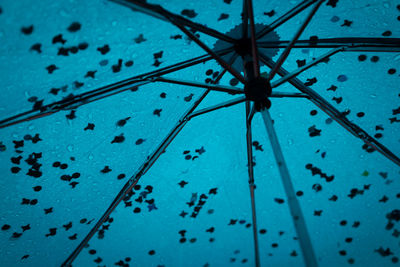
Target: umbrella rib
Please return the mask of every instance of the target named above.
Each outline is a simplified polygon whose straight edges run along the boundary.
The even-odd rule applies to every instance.
[[[71,98],[66,98],[62,100],[49,104],[39,109],[31,110],[27,111],[5,119],[0,122],[0,129],[4,128],[24,122],[30,121],[50,115],[54,114],[60,111],[72,110],[95,101],[109,97],[113,95],[121,93],[151,82],[151,81],[141,79],[134,82],[130,82],[129,84],[122,86],[116,86],[103,91],[94,93],[90,95],[85,95],[83,98],[81,94]]]
[[[2,120],[0,122],[0,129],[13,125],[27,121],[29,121],[49,115],[53,114],[61,110],[73,109],[70,107],[75,104],[74,108],[92,102],[96,100],[123,92],[138,86],[137,83],[147,83],[151,81],[150,79],[177,71],[208,61],[213,58],[207,54],[195,58],[174,64],[157,70],[142,74],[105,86],[77,95],[71,98],[64,99],[46,105],[38,109],[26,111]],[[216,51],[216,53],[223,55],[230,53],[232,48]],[[96,98],[97,96],[101,96],[106,94],[106,96]]]
[[[362,46],[358,47],[349,47],[344,50],[344,52],[400,52],[400,47],[388,47],[366,46]]]
[[[260,259],[258,239],[257,223],[256,216],[255,190],[254,175],[254,165],[253,160],[252,143],[251,120],[252,118],[251,113],[254,113],[250,109],[250,101],[246,101],[246,140],[247,148],[248,170],[249,179],[248,181],[249,185],[251,202],[252,222],[253,236],[254,242],[255,262],[255,266],[258,267],[260,266]]]
[[[319,0],[315,5],[309,14],[288,45],[282,53],[278,59],[276,64],[274,68],[270,71],[269,76],[269,80],[272,80],[275,75],[277,71],[282,65],[288,56],[292,48],[309,23],[316,13],[321,5],[325,0]]]
[[[350,121],[339,111],[332,105],[322,97],[313,90],[305,85],[298,78],[293,78],[288,81],[300,91],[305,94],[308,95],[310,100],[328,115],[337,122],[343,127],[356,137],[362,140],[366,145],[373,147],[377,151],[400,167],[400,158],[397,156],[390,150],[370,135],[364,130],[359,126]],[[263,54],[260,52],[260,57],[261,61],[269,67],[272,68],[276,65],[274,62]],[[281,67],[278,71],[278,75],[284,76],[288,74],[286,70]]]
[[[303,72],[315,65],[327,59],[333,55],[337,53],[345,50],[345,47],[341,47],[334,49],[321,56],[320,57],[315,59],[302,67],[286,75],[280,79],[270,84],[272,88],[276,88],[290,79],[297,76],[298,75]]]
[[[258,53],[256,38],[255,28],[254,17],[253,5],[252,0],[247,0],[248,6],[248,14],[250,22],[250,27],[251,43],[252,49],[253,65],[254,77],[257,78],[260,76],[260,69]]]
[[[170,132],[167,136],[157,148],[146,160],[139,169],[129,180],[124,186],[113,201],[105,212],[89,232],[86,236],[76,248],[69,256],[62,265],[64,267],[68,267],[72,266],[72,263],[82,250],[87,244],[102,224],[107,220],[109,216],[115,209],[118,205],[131,190],[137,184],[139,180],[150,168],[158,158],[165,150],[166,148],[173,140],[186,124],[188,121],[187,117],[194,112],[195,109],[200,105],[203,100],[208,94],[211,90],[206,90],[201,96],[185,113],[175,126]],[[221,79],[226,72],[224,68],[212,83],[217,84]],[[233,64],[237,57],[234,53],[229,60],[229,64]]]
[[[246,82],[243,76],[239,73],[230,65],[218,55],[213,51],[205,44],[191,32],[184,27],[184,26],[177,24],[172,20],[170,21],[175,25],[184,33],[197,44],[204,50],[208,53],[223,67],[244,85]]]
[[[41,112],[40,112],[36,114],[30,115],[26,117],[21,119],[16,119],[8,121],[10,122],[3,123],[0,125],[0,129],[15,125],[21,123],[30,121],[45,117],[52,115],[62,110],[53,110],[55,111]],[[27,113],[31,114],[30,110],[29,112],[25,112],[21,114],[18,115],[19,118],[25,116],[25,113]]]
[[[273,91],[270,97],[275,98],[308,98],[310,97],[306,94],[302,93],[295,93],[279,92],[275,92]]]
[[[247,39],[248,35],[248,22],[249,18],[248,13],[248,6],[247,1],[249,0],[243,0],[242,17],[242,39]]]
[[[286,75],[280,79],[276,81],[271,84],[272,88],[276,88],[290,79],[297,76],[298,75],[311,67],[319,63],[340,52],[348,51],[352,51],[352,47],[342,46],[337,48],[336,48],[317,58],[300,68]],[[398,45],[400,51],[400,42]]]
[[[185,26],[192,27],[192,25],[188,25],[188,23],[182,23],[186,21],[186,19],[180,16],[174,14],[166,10],[159,5],[152,5],[140,0],[112,0],[112,1],[125,5],[129,6],[131,3],[135,9],[139,7],[147,11],[155,12],[159,15],[163,17],[181,30],[185,34],[197,44],[211,56],[222,66],[235,77],[244,84],[245,82],[244,78],[231,66],[225,62],[222,58],[213,51],[205,44],[190,31],[185,28]],[[231,39],[227,41],[233,43],[236,41],[236,40],[229,37]]]
[[[204,83],[195,82],[182,80],[172,78],[160,77],[159,77],[154,79],[155,82],[162,82],[174,84],[184,85],[194,87],[204,88],[213,91],[225,92],[231,94],[244,94],[244,90],[236,87],[220,85],[215,85]]]
[[[329,38],[323,39],[297,40],[297,41],[293,48],[336,48],[344,46],[347,47],[346,51],[368,51],[368,50],[376,52],[400,52],[400,38],[374,38],[355,37],[351,38]],[[283,48],[287,46],[290,42],[289,40],[284,40],[280,41],[266,41],[257,43],[260,48]]]
[[[149,81],[139,83],[117,91],[113,90],[108,93],[108,92],[97,93],[89,97],[81,98],[73,98],[70,102],[62,100],[45,106],[45,107],[50,106],[52,107],[48,110],[40,110],[42,109],[35,110],[31,110],[14,116],[6,119],[0,122],[0,129],[4,128],[24,122],[31,121],[51,115],[56,113],[60,111],[72,110],[77,108],[80,106],[85,105],[98,100],[133,89],[145,84],[149,83]],[[76,104],[73,106],[71,105]]]
[[[159,77],[163,75],[178,71],[198,64],[206,62],[214,58],[207,54],[201,56],[181,62],[156,70],[146,73],[137,75],[133,77],[117,82],[113,84],[109,85],[84,93],[80,95],[81,97],[91,93],[101,91],[110,87],[113,87],[121,85],[131,85],[130,82],[134,81],[135,83],[138,79],[141,80],[146,80]],[[221,50],[214,52],[218,55],[225,55],[231,52],[234,48],[229,48]]]
[[[64,267],[70,267],[72,263],[82,250],[87,244],[100,227],[108,218],[118,205],[132,189],[139,181],[141,177],[145,174],[167,147],[187,123],[186,116],[183,117],[172,130],[168,135],[151,155],[147,159],[142,165],[139,169],[129,180],[124,186],[104,213],[94,226],[86,236],[76,248],[69,256],[62,265]],[[201,96],[202,100],[207,94],[207,91]]]
[[[141,0],[109,0],[111,1],[128,7],[135,11],[138,11],[154,17],[171,23],[171,19],[183,26],[186,26],[191,28],[223,41],[230,43],[234,43],[235,39],[228,36],[216,30],[192,21],[181,16],[173,13],[167,10],[159,5],[150,4],[145,1]]]
[[[227,101],[226,101],[222,103],[205,108],[199,110],[191,114],[186,118],[189,120],[193,118],[219,109],[225,108],[236,105],[237,104],[242,103],[246,101],[246,98],[244,97],[240,97],[235,99]]]
[[[263,37],[269,33],[270,32],[274,30],[278,27],[298,14],[311,5],[317,1],[318,0],[305,0],[297,5],[286,13],[277,19],[268,26],[266,27],[256,34],[256,38],[259,39]]]
[[[288,204],[295,228],[298,236],[301,249],[305,264],[305,266],[310,267],[318,266],[314,251],[310,237],[307,228],[303,213],[302,213],[300,205],[296,197],[295,192],[288,169],[281,149],[277,135],[275,131],[271,117],[268,109],[264,109],[261,113],[264,121],[271,144],[276,161],[281,177],[285,192],[288,200]]]

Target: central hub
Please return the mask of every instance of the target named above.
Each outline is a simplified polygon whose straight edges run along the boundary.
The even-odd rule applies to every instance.
[[[244,91],[247,99],[253,101],[255,105],[256,110],[259,111],[265,108],[270,108],[271,104],[270,99],[269,101],[269,96],[271,96],[272,90],[271,84],[270,84],[269,80],[263,77],[259,77],[257,78],[253,78],[247,81],[247,82],[244,87]]]
[[[234,44],[234,49],[236,53],[243,57],[247,54],[251,54],[251,48],[252,50],[251,43],[251,39],[249,38],[241,38],[243,39],[238,39]]]
[[[254,76],[254,70],[252,52],[252,46],[251,37],[243,38],[243,25],[239,24],[225,34],[235,39],[233,50],[238,56],[231,66],[236,70],[242,70],[245,74],[246,83],[244,88],[246,99],[254,102],[254,106],[258,112],[259,111],[265,108],[269,108],[271,105],[269,98],[271,95],[272,91],[270,82],[266,78]],[[275,42],[279,41],[279,35],[274,30],[270,30],[270,32],[257,40],[257,42]],[[258,52],[263,54],[266,58],[272,58],[278,54],[279,48],[269,48],[257,47]],[[219,39],[214,46],[215,50],[230,48],[232,44]],[[260,24],[255,24],[255,31],[258,32],[269,27],[268,25]],[[221,57],[228,63],[231,58],[231,54],[229,54]],[[258,62],[259,66],[264,66],[263,62]],[[248,25],[248,34],[250,31],[250,25]]]
[[[247,53],[251,54],[251,38],[243,38],[243,24],[238,24],[232,28],[232,29],[225,33],[228,36],[236,40],[234,44],[234,49],[236,53],[240,55],[235,61],[232,65],[234,69],[238,70],[242,70],[244,65],[242,57]],[[275,30],[271,30],[270,32],[257,40],[257,42],[277,42],[281,39]],[[269,48],[258,47],[258,51],[264,54],[267,58],[272,58],[278,54],[279,48]],[[215,44],[213,48],[214,51],[230,48],[232,47],[232,44],[228,42],[222,40],[218,40]],[[255,31],[258,32],[265,29],[269,27],[267,24],[255,23]],[[231,55],[231,53],[221,57],[226,61],[229,62]],[[248,34],[251,30],[249,24],[248,26]],[[264,65],[261,61],[260,66]]]
[[[254,102],[255,107],[257,111],[267,108],[267,109],[271,106],[271,102],[268,98],[271,96],[272,90],[269,80],[263,77],[254,77],[254,69],[252,53],[252,43],[250,38],[241,38],[236,41],[234,45],[234,50],[243,60],[246,79],[246,83],[244,87],[244,91],[246,96],[246,99]]]
[[[244,92],[246,96],[246,99],[254,102],[254,106],[257,112],[266,108],[269,109],[271,105],[271,101],[269,99],[272,93],[272,88],[269,79],[261,76],[257,77],[254,76],[254,67],[253,63],[252,56],[247,53],[243,57],[245,63],[244,68],[246,76],[246,83],[244,86]]]

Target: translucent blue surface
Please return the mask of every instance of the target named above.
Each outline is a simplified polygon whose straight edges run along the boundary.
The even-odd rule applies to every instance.
[[[127,181],[147,159],[204,90],[200,88],[151,82],[135,91],[128,91],[79,107],[75,112],[63,111],[43,118],[0,129],[0,192],[2,197],[0,219],[0,266],[60,266],[88,233]],[[74,266],[255,266],[247,164],[245,107],[243,103],[192,118],[133,190],[134,194],[120,204],[75,260]],[[205,52],[173,25],[109,1],[79,0],[55,1],[0,1],[0,120],[30,109],[37,103],[48,104],[71,94],[77,94],[205,54]],[[271,115],[307,225],[319,266],[389,266],[398,264],[400,253],[400,168],[377,152],[368,152],[362,148],[364,143],[352,135],[306,98],[272,99]],[[298,76],[301,81],[316,78],[317,82],[309,86],[341,111],[350,110],[347,118],[361,127],[396,154],[400,156],[400,78],[400,53],[346,52],[333,55],[329,61],[313,67]],[[261,266],[305,266],[277,166],[261,115],[256,113],[253,123],[253,146],[256,189],[255,193],[261,262]],[[400,37],[400,1],[372,1],[329,0],[322,5],[300,38],[380,37],[389,30],[392,38]],[[222,32],[229,32],[241,23],[242,0],[217,0],[189,1],[152,1],[175,13]],[[267,25],[302,1],[254,1],[255,23]],[[207,70],[220,71],[221,67],[213,60],[165,76],[204,83]],[[299,49],[295,48],[282,66],[289,71],[297,70],[299,59],[309,62],[330,49]],[[311,8],[276,29],[275,38],[290,41]],[[197,109],[217,104],[238,97],[220,92],[211,92]],[[216,39],[200,33],[200,37],[210,48],[216,46]],[[286,82],[277,91],[298,92]],[[229,85],[233,77],[227,73],[219,84]],[[282,50],[270,52],[276,61]],[[67,56],[59,54],[61,48],[70,49]],[[46,68],[54,64],[58,68],[53,71]],[[333,181],[327,182],[325,176],[334,176]],[[261,72],[270,72],[269,68],[262,66]],[[319,135],[311,137],[311,133],[319,130]]]

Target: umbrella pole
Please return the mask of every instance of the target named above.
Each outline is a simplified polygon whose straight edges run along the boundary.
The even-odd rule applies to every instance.
[[[254,114],[254,105],[251,109],[251,103],[248,99],[246,102],[246,142],[247,148],[248,170],[249,180],[248,180],[250,192],[252,219],[255,260],[255,266],[260,267],[260,258],[258,238],[257,223],[256,214],[255,193],[254,170],[252,143],[252,137],[251,124]],[[251,56],[249,53],[247,56],[243,56],[244,66],[244,70],[247,82],[252,79],[257,79],[260,75],[260,69],[257,48],[256,44],[254,16],[252,0],[243,0],[243,24],[242,39],[245,40],[248,38],[248,24],[250,21]],[[249,59],[250,55],[252,60]]]
[[[278,140],[277,135],[274,129],[272,120],[268,109],[264,109],[261,113],[264,121],[274,154],[279,170],[286,195],[287,195],[288,203],[291,214],[297,235],[298,235],[301,249],[305,264],[308,267],[313,267],[318,266],[317,262],[310,237],[307,229],[304,217],[302,213],[300,205],[296,197],[295,192],[285,160]]]
[[[251,110],[250,105],[250,101],[246,101],[246,129],[247,129],[246,133],[247,153],[248,163],[249,185],[251,201],[252,218],[253,234],[254,241],[255,257],[255,266],[260,267],[260,260],[258,240],[258,235],[256,218],[256,214],[255,197],[254,190],[255,190],[253,161],[252,142],[251,121],[253,116],[250,114],[255,114]]]

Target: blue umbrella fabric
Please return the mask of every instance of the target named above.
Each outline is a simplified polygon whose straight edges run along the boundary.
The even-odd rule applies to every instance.
[[[240,1],[232,0],[188,2],[176,1],[103,1],[33,2],[25,0],[16,2],[6,1],[0,4],[1,72],[0,139],[2,209],[0,238],[2,266],[110,266],[305,266],[389,266],[398,263],[400,227],[399,142],[399,27],[400,7],[398,1]],[[232,45],[232,40],[241,38],[244,28],[249,37],[246,43]],[[241,84],[269,80],[262,89]],[[255,112],[255,107],[268,106],[270,100],[272,107]],[[325,101],[316,102],[314,91]],[[273,87],[271,92],[262,91],[269,85]]]

